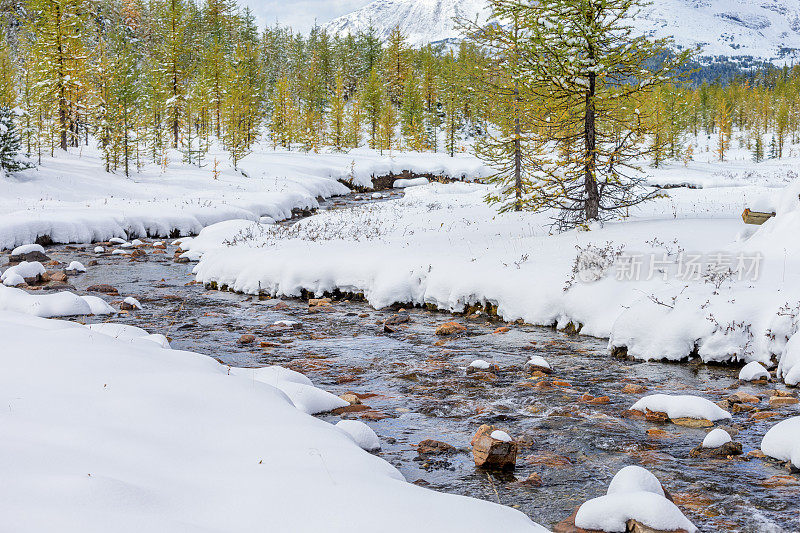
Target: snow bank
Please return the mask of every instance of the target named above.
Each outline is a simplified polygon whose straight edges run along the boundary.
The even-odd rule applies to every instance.
[[[702,448],[718,448],[727,443],[732,441],[731,436],[724,430],[720,428],[715,428],[707,434],[702,442]]]
[[[231,373],[250,377],[255,381],[270,384],[283,392],[299,410],[309,414],[318,414],[349,405],[349,403],[337,396],[315,387],[311,381],[303,375],[281,367],[272,366],[255,369],[231,369]]]
[[[335,424],[335,427],[347,434],[358,446],[367,451],[372,452],[380,450],[381,446],[379,437],[370,427],[363,422],[355,420],[341,420]]]
[[[762,379],[770,379],[770,374],[762,364],[756,361],[752,361],[745,365],[740,371],[738,379],[744,381],[752,381]]]
[[[800,468],[800,416],[796,416],[779,422],[770,429],[763,438],[761,444],[761,451],[765,454],[781,461],[791,461],[795,467]]]
[[[689,395],[652,394],[644,397],[637,401],[630,409],[643,412],[647,410],[666,413],[669,418],[688,418],[703,419],[714,421],[731,418],[731,414],[705,398]]]
[[[499,213],[483,201],[490,188],[479,184],[432,184],[408,189],[401,199],[321,213],[287,228],[276,226],[240,229],[219,227],[217,236],[188,245],[195,257],[202,257],[194,271],[199,281],[212,282],[243,292],[299,297],[303,290],[318,294],[337,290],[360,293],[377,309],[396,303],[434,306],[447,311],[463,311],[467,306],[490,304],[505,320],[563,327],[572,322],[584,334],[610,338],[610,348],[623,348],[634,358],[679,360],[698,355],[705,361],[768,362],[781,354],[796,325],[786,307],[800,301],[800,247],[786,247],[800,223],[788,207],[758,229],[743,227],[741,211],[771,190],[760,186],[669,190],[667,196],[633,210],[628,219],[552,235],[548,213]],[[684,279],[687,260],[698,255],[703,275]],[[746,263],[732,274],[713,276],[728,260]],[[630,280],[622,257],[640,260],[639,269]],[[589,266],[573,276],[575,262]],[[750,278],[745,267],[759,265]],[[796,194],[792,185],[780,194]]]
[[[338,428],[300,412],[274,387],[229,372],[210,357],[183,351],[163,349],[155,343],[128,343],[77,324],[0,312],[0,336],[5,344],[0,354],[0,385],[4,407],[0,416],[4,434],[0,442],[0,510],[5,528],[16,533],[41,532],[57,524],[60,531],[100,532],[183,531],[352,531],[489,530],[502,523],[504,531],[544,531],[519,511],[489,502],[439,493],[405,482],[397,470],[381,458],[366,453]],[[370,502],[355,513],[342,513],[355,502]]]
[[[657,530],[676,530],[681,529],[691,532],[697,531],[696,527],[687,519],[676,505],[665,497],[661,484],[649,471],[637,466],[629,466],[620,470],[611,481],[606,495],[587,501],[581,505],[575,517],[575,525],[580,528],[613,532],[625,532],[627,528],[627,521],[631,519]]]
[[[8,287],[0,285],[0,311],[11,311],[41,317],[52,317],[108,314],[114,312],[110,306],[98,298],[94,297],[82,297],[66,291],[48,294],[32,294],[18,288]]]

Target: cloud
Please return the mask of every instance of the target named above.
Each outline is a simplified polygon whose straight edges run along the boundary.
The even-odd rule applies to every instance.
[[[298,31],[305,33],[311,29],[315,22],[321,25],[337,17],[355,10],[367,4],[371,0],[306,0],[292,1],[270,0],[239,0],[239,4],[243,7],[248,6],[254,14],[261,26],[273,26],[277,20],[281,25],[289,26]]]

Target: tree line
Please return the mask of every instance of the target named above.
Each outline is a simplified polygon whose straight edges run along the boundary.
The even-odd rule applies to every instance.
[[[718,84],[691,84],[690,53],[674,54],[668,40],[653,41],[633,34],[627,22],[641,6],[641,0],[559,0],[538,4],[509,0],[489,0],[490,8],[503,25],[480,26],[469,20],[460,21],[465,38],[457,45],[409,46],[398,28],[382,43],[374,29],[347,36],[330,35],[316,26],[306,36],[279,25],[259,30],[251,11],[227,0],[18,0],[0,11],[0,108],[19,131],[19,145],[35,159],[96,140],[108,171],[134,172],[150,161],[165,166],[176,149],[186,163],[206,166],[213,144],[225,149],[235,167],[260,139],[277,148],[316,151],[324,147],[345,151],[362,145],[378,150],[458,151],[469,145],[494,168],[499,192],[486,198],[504,210],[557,208],[560,224],[569,225],[611,217],[653,195],[641,186],[635,171],[643,164],[658,166],[670,160],[687,162],[696,156],[693,141],[700,135],[715,136],[715,156],[723,161],[733,142],[749,148],[755,160],[786,155],[785,144],[797,142],[800,129],[798,106],[800,68],[768,68]]]

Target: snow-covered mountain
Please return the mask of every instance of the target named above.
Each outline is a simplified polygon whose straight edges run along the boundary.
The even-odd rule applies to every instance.
[[[759,59],[774,60],[800,56],[800,0],[656,0],[632,21],[641,33],[658,37],[673,37],[679,47],[703,46],[703,55],[731,57],[752,56]],[[329,32],[345,34],[367,29],[371,25],[376,28],[381,37],[386,37],[394,27],[399,26],[412,45],[417,46],[427,43],[458,39],[460,35],[453,21],[455,17],[488,19],[484,0],[376,0],[362,8],[326,23],[325,27]]]

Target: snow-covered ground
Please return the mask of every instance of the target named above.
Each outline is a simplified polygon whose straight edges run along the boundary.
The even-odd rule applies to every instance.
[[[435,530],[440,531],[545,531],[517,510],[484,501],[435,492],[406,482],[394,466],[361,448],[375,448],[374,437],[356,424],[339,427],[311,417],[296,406],[288,395],[253,370],[231,371],[205,355],[170,349],[140,329],[123,326],[92,329],[76,323],[0,311],[0,335],[4,343],[0,356],[0,393],[2,397],[0,453],[0,511],[3,531],[38,532],[53,529],[80,532],[186,532],[310,531],[343,532]],[[303,377],[270,371],[279,384],[293,383],[327,394],[302,381]]]
[[[55,242],[89,242],[128,236],[168,236],[174,232],[184,235],[197,233],[204,227],[217,222],[233,219],[259,220],[261,216],[276,220],[288,219],[293,208],[306,209],[318,207],[318,199],[350,192],[339,180],[362,186],[371,186],[371,177],[409,170],[473,179],[487,174],[487,169],[473,156],[462,154],[450,159],[446,154],[394,152],[381,154],[373,150],[359,149],[344,153],[301,153],[261,147],[240,162],[238,171],[233,169],[224,154],[209,153],[202,168],[181,163],[181,153],[172,152],[166,167],[150,164],[128,178],[119,173],[105,173],[99,153],[90,148],[71,153],[60,152],[55,158],[45,157],[39,167],[0,179],[0,249],[33,242],[45,234]],[[218,162],[218,176],[215,180],[213,169],[215,156]]]
[[[701,188],[665,188],[664,197],[631,211],[627,219],[553,235],[547,214],[499,214],[482,200],[490,188],[474,184],[434,184],[410,188],[403,199],[316,215],[289,228],[256,224],[212,227],[181,245],[192,259],[203,258],[195,269],[198,279],[245,292],[297,296],[305,289],[318,294],[336,289],[363,294],[377,308],[400,302],[460,311],[472,305],[491,303],[504,319],[565,327],[571,322],[585,334],[611,338],[612,347],[625,347],[630,355],[645,359],[679,359],[698,354],[704,361],[758,361],[772,367],[797,327],[800,304],[800,252],[795,238],[800,218],[800,183],[794,170],[798,160],[771,161],[757,165],[744,161],[748,154],[742,150],[732,162],[714,163],[703,160],[648,170],[651,182],[663,184],[688,183]],[[778,213],[761,227],[744,225],[741,215],[745,208]]]

